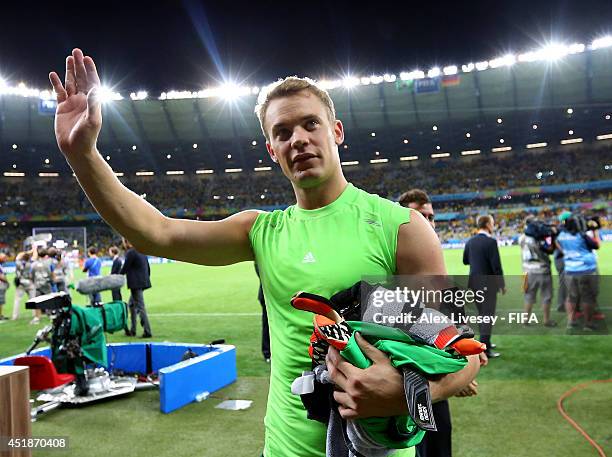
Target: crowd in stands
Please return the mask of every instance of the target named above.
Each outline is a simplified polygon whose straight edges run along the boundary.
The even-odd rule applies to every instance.
[[[387,164],[344,167],[346,178],[358,187],[393,200],[408,188],[418,187],[427,190],[431,196],[481,191],[499,191],[534,186],[590,182],[612,179],[612,149],[601,149],[593,151],[575,150],[570,151],[522,152],[439,160],[421,160],[398,166]],[[219,173],[208,175],[168,177],[121,178],[127,186],[167,214],[206,219],[214,219],[247,208],[284,207],[295,202],[290,183],[276,170],[267,172]],[[59,217],[69,220],[76,216],[95,212],[75,180],[71,183],[54,179],[4,179],[0,188],[0,216],[8,217],[10,221],[0,224],[0,244],[0,248],[14,252],[21,241],[32,229],[21,226],[33,217],[55,219]],[[479,214],[492,211],[498,214],[499,236],[510,237],[517,233],[526,214],[523,210],[526,206],[550,208],[551,212],[561,207],[581,202],[612,202],[612,188],[598,190],[576,189],[562,193],[529,193],[522,195],[513,194],[469,200],[448,199],[435,202],[436,213],[457,212],[462,216],[448,222],[442,221],[438,226],[441,239],[464,238],[470,236],[473,219]],[[88,222],[88,236],[91,244],[104,247],[116,242],[117,236],[106,225]],[[13,220],[23,221],[16,226]],[[552,214],[541,214],[546,218]]]

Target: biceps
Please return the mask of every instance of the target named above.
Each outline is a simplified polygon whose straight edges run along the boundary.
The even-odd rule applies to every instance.
[[[220,221],[198,221],[175,219],[167,219],[164,229],[168,231],[168,244],[163,248],[164,256],[169,258],[206,265],[225,265],[254,259],[248,234],[250,227],[248,223],[249,217],[240,213]]]
[[[408,275],[446,275],[446,270],[443,258],[441,246],[438,237],[425,219],[419,213],[413,212],[410,222],[400,226],[398,237],[397,254],[397,273]]]

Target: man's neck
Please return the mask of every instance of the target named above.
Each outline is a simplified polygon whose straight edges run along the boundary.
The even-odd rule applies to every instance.
[[[294,190],[296,196],[297,204],[301,209],[312,210],[324,207],[334,202],[342,193],[346,189],[348,182],[341,172],[337,177],[333,177],[317,186],[309,188],[300,188],[294,185],[293,184]]]
[[[479,234],[483,234],[490,237],[491,235],[491,234],[488,230],[484,229],[480,229],[478,232]]]

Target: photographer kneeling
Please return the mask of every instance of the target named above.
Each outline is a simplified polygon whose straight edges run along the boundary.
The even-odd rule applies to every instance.
[[[524,312],[531,314],[539,289],[542,304],[544,319],[544,327],[554,327],[558,324],[550,319],[550,310],[553,292],[550,255],[554,252],[556,244],[555,240],[557,233],[555,227],[539,221],[531,215],[525,221],[525,231],[519,240],[522,258],[522,267],[525,274],[524,291]]]
[[[565,220],[563,229],[558,236],[558,241],[564,253],[565,266],[568,295],[566,306],[568,317],[568,329],[574,328],[578,326],[576,318],[576,304],[580,301],[584,312],[584,330],[596,330],[593,320],[593,312],[597,303],[598,283],[597,259],[592,251],[600,248],[601,240],[599,234],[600,225],[597,218],[587,219],[579,215],[573,215]]]

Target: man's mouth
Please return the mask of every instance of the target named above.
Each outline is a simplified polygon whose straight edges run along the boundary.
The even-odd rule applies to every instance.
[[[294,164],[303,162],[308,160],[312,158],[318,157],[314,154],[310,153],[302,153],[295,156],[292,161]]]

